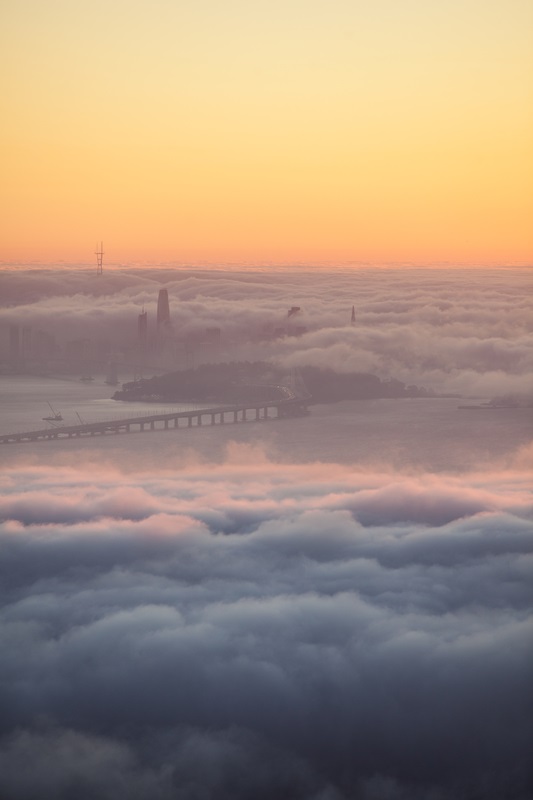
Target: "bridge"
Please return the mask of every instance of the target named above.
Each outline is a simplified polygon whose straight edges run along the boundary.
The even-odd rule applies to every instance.
[[[309,413],[306,400],[299,397],[290,389],[279,387],[285,389],[283,399],[241,404],[237,404],[192,410],[158,413],[112,420],[72,425],[58,425],[39,430],[6,434],[0,434],[0,444],[7,444],[102,436],[113,434],[161,430],[174,430],[185,427],[189,428],[207,425],[233,424],[303,416]]]

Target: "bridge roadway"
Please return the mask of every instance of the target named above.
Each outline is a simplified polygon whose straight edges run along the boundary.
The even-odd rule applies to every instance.
[[[173,430],[182,427],[195,427],[205,425],[223,424],[229,421],[233,423],[302,416],[308,413],[306,402],[295,397],[291,391],[292,396],[282,400],[238,405],[231,405],[177,412],[161,413],[115,420],[80,424],[67,426],[61,425],[39,430],[6,434],[0,434],[0,444],[7,444],[77,438],[111,434],[128,433],[135,431]],[[275,410],[275,415],[269,415],[269,410]],[[186,424],[179,424],[182,419]],[[207,417],[207,423],[203,420]]]

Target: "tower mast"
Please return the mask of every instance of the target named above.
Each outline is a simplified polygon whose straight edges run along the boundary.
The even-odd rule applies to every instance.
[[[103,257],[104,253],[103,248],[103,242],[101,242],[99,248],[97,244],[97,250],[94,252],[97,257],[97,275],[103,275]]]

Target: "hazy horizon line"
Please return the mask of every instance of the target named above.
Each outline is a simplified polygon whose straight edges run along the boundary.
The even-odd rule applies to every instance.
[[[433,262],[366,262],[362,261],[346,262],[277,262],[273,263],[256,261],[234,262],[192,262],[147,260],[147,261],[116,262],[104,263],[104,271],[116,271],[136,269],[159,269],[213,271],[266,271],[309,270],[340,271],[366,269],[417,269],[421,270],[434,269],[480,270],[485,269],[513,269],[524,270],[533,268],[532,262],[506,263],[495,262],[489,263],[475,263],[439,261]],[[0,261],[0,270],[29,270],[34,269],[94,271],[96,274],[96,264],[88,262],[64,261]]]

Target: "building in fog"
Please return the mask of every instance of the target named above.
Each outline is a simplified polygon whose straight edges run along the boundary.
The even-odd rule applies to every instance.
[[[32,353],[35,357],[43,359],[51,358],[56,355],[57,347],[55,337],[48,332],[41,330],[37,330],[32,341]]]
[[[355,308],[356,307],[352,306],[351,317],[351,324],[352,326],[355,325],[356,318],[355,313]]]
[[[204,337],[205,341],[218,344],[221,340],[222,330],[218,327],[207,327],[205,331]]]
[[[22,326],[21,347],[21,351],[22,357],[27,357],[31,355],[32,351],[32,331],[31,326],[27,325]]]
[[[157,328],[158,332],[162,330],[170,325],[170,316],[168,290],[166,289],[161,289],[158,296],[157,313]]]
[[[94,349],[94,343],[89,338],[79,338],[79,339],[67,341],[65,345],[65,355],[66,359],[74,363],[80,363],[89,359],[94,358],[95,354]]]
[[[9,327],[9,355],[11,363],[18,363],[20,356],[20,330],[18,324],[12,323]]]
[[[302,312],[301,307],[297,306],[293,306],[288,310],[287,317],[287,322],[285,331],[285,335],[290,336],[299,336],[304,334],[307,330],[306,326],[294,324],[293,317],[299,317]]]
[[[143,307],[142,312],[138,316],[138,341],[140,346],[143,350],[147,348],[148,334],[148,317],[146,312]]]

